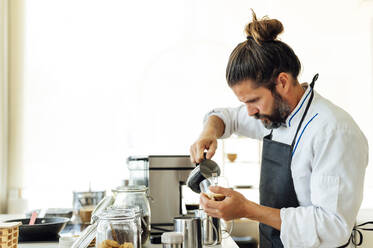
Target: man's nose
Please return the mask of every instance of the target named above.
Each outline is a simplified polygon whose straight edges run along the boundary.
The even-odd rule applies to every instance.
[[[252,116],[259,112],[258,109],[250,104],[246,104],[247,110],[249,116]]]

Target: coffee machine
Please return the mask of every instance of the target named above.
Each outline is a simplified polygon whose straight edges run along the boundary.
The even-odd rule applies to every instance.
[[[187,188],[185,185],[190,172],[197,166],[191,163],[189,155],[151,155],[147,156],[131,156],[127,158],[127,163],[130,174],[129,183],[131,185],[144,185],[148,187],[151,212],[151,218],[152,234],[161,231],[168,231],[173,230],[173,218],[182,214],[185,207],[183,203],[183,188]]]

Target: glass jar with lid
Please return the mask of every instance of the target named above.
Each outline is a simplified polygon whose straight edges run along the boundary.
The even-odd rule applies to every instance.
[[[125,211],[120,211],[113,209],[109,209],[104,211],[99,215],[97,227],[96,238],[97,247],[100,248],[110,247],[131,248],[140,248],[139,239],[138,237],[139,233],[138,228],[139,230],[138,222],[136,219],[136,212],[132,209],[128,209]]]
[[[122,213],[126,214],[129,211],[134,211],[135,215],[136,222],[138,227],[138,245],[139,243],[141,248],[142,247],[141,236],[142,232],[141,221],[141,214],[142,212],[138,206],[136,206],[133,208],[127,209],[129,208],[114,207],[116,206],[111,206],[107,209],[117,211],[118,213]]]
[[[112,190],[115,200],[113,204],[113,208],[134,208],[139,207],[141,211],[141,242],[143,246],[149,239],[150,237],[151,226],[150,223],[151,217],[151,213],[150,206],[147,193],[147,187],[143,186],[122,186],[116,188]]]

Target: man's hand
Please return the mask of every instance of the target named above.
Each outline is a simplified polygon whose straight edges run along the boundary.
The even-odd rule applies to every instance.
[[[224,123],[219,117],[215,116],[210,116],[208,119],[200,136],[194,144],[190,147],[191,163],[199,163],[204,160],[204,151],[207,150],[206,158],[211,159],[215,153],[217,146],[217,139],[223,135],[225,127]]]
[[[238,192],[231,189],[215,186],[210,186],[210,191],[217,194],[222,194],[226,196],[223,201],[215,201],[208,198],[206,194],[202,193],[200,197],[200,204],[206,213],[212,217],[221,218],[227,221],[234,219],[242,218],[246,218],[266,224],[280,230],[281,226],[280,209],[272,208],[264,206],[259,205],[253,202],[246,199],[243,195]]]
[[[204,158],[204,153],[205,149],[207,150],[206,157],[207,159],[211,159],[215,153],[215,152],[217,148],[217,138],[211,135],[210,136],[206,135],[205,136],[201,136],[190,148],[191,159],[192,163],[200,163]]]
[[[209,188],[212,193],[222,194],[226,196],[223,201],[217,201],[211,200],[205,195],[207,194],[202,193],[200,199],[200,204],[207,214],[214,217],[221,218],[227,221],[229,220],[241,218],[249,218],[251,212],[255,211],[255,207],[256,208],[260,207],[257,204],[248,200],[240,193],[231,189],[216,186],[212,186]]]

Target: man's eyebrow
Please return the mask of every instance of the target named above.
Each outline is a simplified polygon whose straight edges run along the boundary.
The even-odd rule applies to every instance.
[[[255,98],[247,100],[247,101],[244,102],[246,103],[252,103],[260,99],[258,98],[260,97],[255,97]]]

